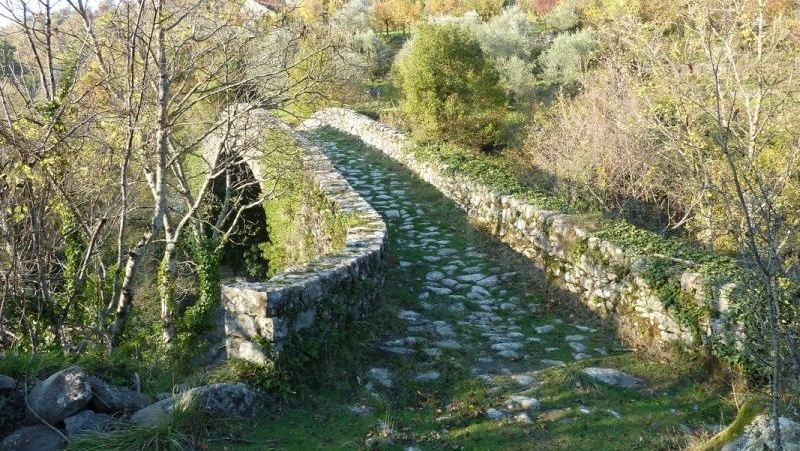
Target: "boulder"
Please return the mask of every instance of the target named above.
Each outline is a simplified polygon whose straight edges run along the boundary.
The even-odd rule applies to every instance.
[[[0,391],[13,391],[16,387],[16,380],[11,377],[4,375],[0,374]]]
[[[90,433],[104,432],[108,430],[114,418],[110,415],[99,413],[89,410],[85,410],[64,420],[66,434],[69,439],[85,434]]]
[[[88,374],[81,368],[74,366],[54,374],[34,387],[28,395],[28,408],[26,412],[26,423],[31,424],[38,424],[44,422],[51,425],[59,423],[68,417],[73,415],[83,409],[89,402],[92,396],[92,391]]]
[[[153,426],[171,421],[175,414],[180,411],[191,410],[202,412],[211,417],[256,417],[261,410],[261,397],[254,391],[244,384],[217,383],[192,389],[163,400],[135,412],[130,418],[131,423],[141,426]]]
[[[55,451],[63,449],[66,442],[63,436],[50,427],[42,425],[36,425],[19,429],[3,439],[0,443],[0,451]]]
[[[96,377],[91,377],[90,382],[92,391],[91,406],[96,412],[103,413],[132,412],[139,410],[153,403],[154,400],[152,396],[123,387],[110,384]]]

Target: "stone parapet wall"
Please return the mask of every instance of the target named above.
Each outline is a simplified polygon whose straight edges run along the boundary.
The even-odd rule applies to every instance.
[[[674,310],[667,307],[662,294],[649,282],[644,272],[646,256],[633,255],[617,245],[593,236],[591,226],[580,217],[541,209],[527,202],[494,192],[480,183],[454,173],[445,164],[420,161],[415,157],[411,141],[397,131],[357,113],[339,108],[321,110],[303,124],[304,128],[330,127],[354,136],[398,161],[453,200],[476,222],[491,231],[516,250],[531,260],[559,285],[578,296],[590,310],[617,323],[622,335],[637,341],[660,345],[671,343],[696,343],[698,339],[704,341],[714,332],[712,326],[720,315],[718,307],[727,304],[724,287],[709,286],[698,273],[686,272],[679,275],[681,296],[699,307],[698,311],[714,312],[691,321],[681,320]]]
[[[233,282],[222,284],[221,296],[225,314],[226,345],[228,357],[263,362],[269,358],[271,352],[284,350],[285,345],[291,340],[313,332],[315,328],[337,328],[364,315],[379,293],[384,277],[383,259],[387,240],[387,228],[379,214],[353,189],[318,148],[300,136],[295,136],[305,151],[304,164],[305,178],[311,180],[327,201],[327,207],[348,219],[344,249],[330,253],[296,267],[288,269],[263,282]]]

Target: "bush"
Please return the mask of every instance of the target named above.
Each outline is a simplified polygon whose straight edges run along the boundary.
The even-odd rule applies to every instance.
[[[499,86],[499,76],[495,68],[486,59],[477,41],[467,32],[454,25],[429,26],[425,25],[418,29],[416,35],[398,57],[395,67],[395,72],[404,94],[401,111],[405,119],[422,138],[453,142],[464,147],[486,149],[498,146],[504,133],[505,107],[505,97]]]
[[[552,174],[554,191],[564,197],[589,203],[601,210],[624,218],[640,226],[660,231],[668,227],[671,222],[678,221],[686,212],[681,196],[684,181],[673,176],[681,170],[676,158],[665,158],[657,143],[651,139],[653,132],[648,121],[647,104],[632,89],[636,82],[626,70],[622,62],[603,61],[602,68],[584,77],[581,92],[573,98],[560,95],[553,107],[539,115],[525,145],[536,169]]]

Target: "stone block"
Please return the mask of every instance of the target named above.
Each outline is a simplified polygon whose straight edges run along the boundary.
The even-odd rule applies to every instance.
[[[295,332],[301,331],[303,329],[309,328],[313,326],[316,318],[316,309],[309,309],[298,314],[295,320],[294,327]]]

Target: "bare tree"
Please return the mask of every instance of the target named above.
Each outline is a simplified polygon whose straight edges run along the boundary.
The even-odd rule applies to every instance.
[[[34,12],[25,3],[6,0],[5,15],[12,18],[24,51],[17,49],[13,56],[21,63],[21,72],[2,72],[0,97],[5,115],[0,134],[4,148],[2,188],[30,205],[1,219],[4,231],[23,222],[31,233],[6,234],[26,238],[19,242],[6,240],[4,258],[16,266],[5,274],[3,307],[9,299],[19,299],[27,284],[11,281],[35,279],[41,315],[47,317],[55,335],[75,301],[61,302],[58,312],[52,313],[53,278],[77,296],[89,272],[99,286],[93,305],[100,304],[88,333],[104,337],[110,348],[120,344],[137,296],[138,273],[148,254],[160,261],[155,276],[160,297],[163,343],[171,344],[175,338],[176,292],[180,245],[190,229],[213,238],[217,247],[224,246],[248,209],[258,207],[271,190],[266,185],[259,196],[243,202],[243,193],[264,182],[262,177],[243,182],[233,176],[243,159],[284,147],[259,136],[267,128],[265,119],[252,113],[259,109],[281,110],[325,93],[323,86],[333,80],[331,60],[336,57],[335,45],[301,23],[250,17],[233,4],[174,0],[131,0],[108,6],[101,14],[91,11],[84,0],[68,0],[69,10],[55,13],[48,0],[40,0]],[[75,258],[78,271],[53,271],[55,266],[64,267],[67,237],[80,235],[81,256]],[[226,185],[215,219],[206,218],[209,189],[215,181]],[[55,197],[63,206],[75,230],[64,230],[48,209]],[[15,176],[42,168],[41,161],[51,161],[54,154],[61,158],[60,172],[42,170],[41,179]],[[18,131],[26,121],[39,127],[35,135]],[[65,285],[62,275],[69,272],[76,282]],[[79,175],[88,171],[93,177],[83,185]],[[62,24],[53,26],[56,15]],[[25,277],[10,277],[27,271]]]
[[[739,253],[742,260],[761,279],[752,289],[753,305],[748,306],[749,322],[755,325],[751,338],[767,336],[762,357],[769,367],[773,423],[776,434],[776,449],[782,449],[779,418],[785,384],[797,384],[800,374],[786,365],[798,338],[791,296],[784,288],[795,275],[791,270],[800,242],[797,230],[800,220],[792,206],[797,187],[799,134],[792,122],[798,110],[795,98],[800,87],[796,79],[800,62],[794,50],[797,42],[777,14],[768,19],[764,0],[719,0],[712,2],[692,2],[687,14],[684,47],[690,59],[682,64],[666,63],[685,121],[661,122],[662,130],[677,143],[680,153],[693,168],[700,202],[703,206],[709,234],[715,228]],[[687,130],[683,134],[675,132],[685,126]]]

